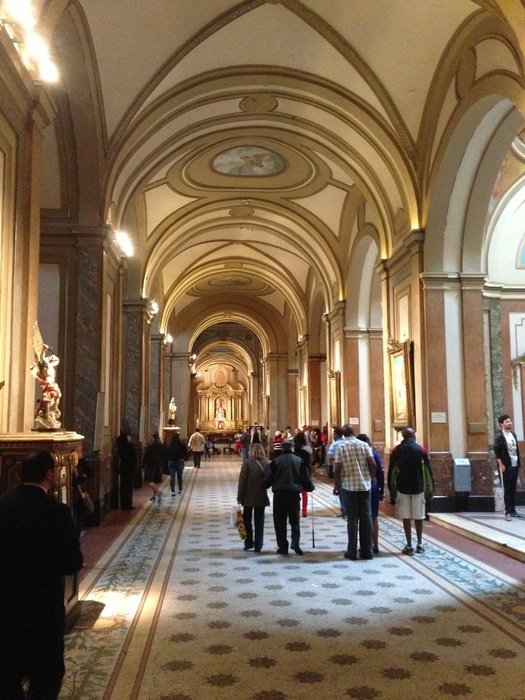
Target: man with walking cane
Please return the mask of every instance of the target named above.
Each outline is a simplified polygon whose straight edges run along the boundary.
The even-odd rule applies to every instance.
[[[287,520],[291,528],[291,547],[298,556],[303,554],[300,544],[300,500],[302,490],[313,491],[314,486],[310,476],[308,467],[300,457],[292,453],[294,444],[292,440],[285,440],[282,444],[282,453],[271,461],[269,467],[270,476],[265,483],[267,487],[272,486],[273,496],[273,513],[274,525],[278,547],[277,552],[282,555],[288,555],[289,543],[287,536]]]

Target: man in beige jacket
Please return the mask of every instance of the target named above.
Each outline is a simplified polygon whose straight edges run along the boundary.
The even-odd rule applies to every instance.
[[[201,465],[201,460],[203,453],[205,449],[205,438],[197,427],[195,431],[189,438],[188,447],[191,451],[193,455],[194,467],[199,469]]]

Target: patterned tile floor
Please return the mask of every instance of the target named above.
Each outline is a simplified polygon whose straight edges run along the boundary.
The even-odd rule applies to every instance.
[[[524,700],[525,588],[514,579],[436,540],[426,540],[426,554],[409,558],[399,554],[404,539],[398,522],[387,516],[380,518],[380,554],[372,561],[349,562],[341,557],[346,545],[346,524],[337,515],[337,502],[328,485],[319,484],[314,494],[314,516],[301,520],[304,557],[276,555],[270,507],[266,514],[265,549],[260,555],[242,550],[242,544],[230,522],[230,512],[235,500],[239,461],[233,457],[205,464],[201,470],[187,469],[184,497],[165,496],[161,505],[145,505],[84,577],[81,590],[82,616],[66,640],[66,677],[60,698],[94,699],[185,700],[223,699],[286,700],[349,698],[377,699],[463,698],[491,700]]]

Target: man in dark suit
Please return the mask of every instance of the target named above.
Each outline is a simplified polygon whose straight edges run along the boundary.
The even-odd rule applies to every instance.
[[[11,493],[0,497],[0,700],[15,700],[26,698],[36,700],[53,700],[58,697],[64,673],[64,646],[65,614],[62,576],[77,572],[82,567],[83,560],[77,533],[68,506],[56,501],[48,494],[58,476],[52,454],[47,451],[31,452],[21,464],[22,484]],[[25,681],[28,685],[27,697],[21,687]]]
[[[273,513],[274,525],[278,547],[277,552],[282,555],[288,555],[289,543],[287,536],[287,520],[290,524],[291,530],[291,548],[299,555],[304,555],[300,545],[300,500],[302,490],[313,491],[315,487],[310,477],[309,468],[300,457],[292,453],[294,445],[293,440],[284,440],[282,444],[282,452],[273,458],[269,466],[270,477],[265,482],[267,486],[272,486],[273,496]]]

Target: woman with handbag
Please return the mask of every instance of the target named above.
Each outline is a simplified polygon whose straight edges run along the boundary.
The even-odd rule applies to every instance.
[[[86,489],[86,485],[91,473],[88,461],[83,455],[84,446],[80,445],[77,451],[78,457],[72,461],[72,494],[73,518],[79,537],[84,527],[85,517],[94,511],[94,505],[90,495]]]
[[[265,507],[270,504],[265,481],[268,475],[268,462],[266,458],[264,449],[260,442],[255,442],[250,445],[247,459],[243,461],[239,477],[238,485],[237,502],[243,506],[243,517],[246,533],[246,537],[244,541],[244,550],[254,549],[255,552],[261,552],[263,546],[264,532],[264,523]]]
[[[135,477],[137,470],[138,463],[137,454],[135,447],[131,441],[131,436],[128,431],[122,430],[117,439],[117,449],[119,460],[119,490],[120,508],[124,510],[131,510],[134,508],[133,503],[133,492]]]

